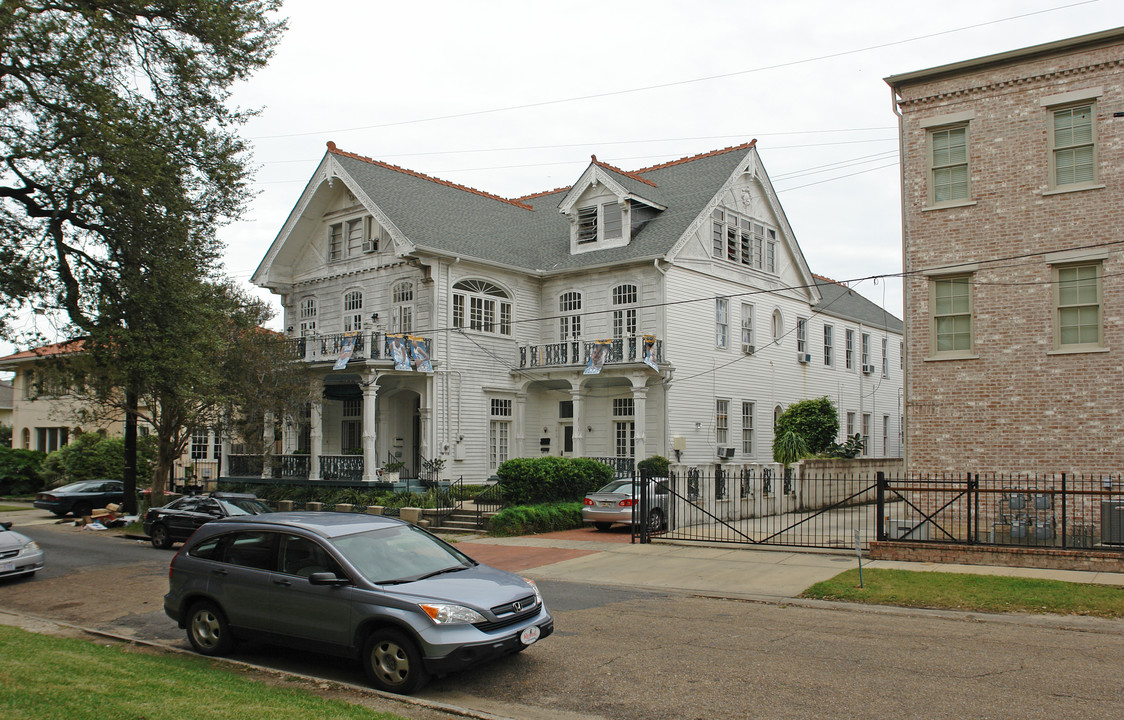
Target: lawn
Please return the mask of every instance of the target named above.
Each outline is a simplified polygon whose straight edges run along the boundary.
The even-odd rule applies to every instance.
[[[12,627],[0,627],[0,717],[45,720],[103,720],[110,718],[154,720],[227,720],[232,717],[241,720],[404,720],[401,716],[325,698],[299,688],[283,687],[258,681],[237,670],[200,657],[175,654],[150,654],[114,644],[36,634]]]
[[[9,512],[31,510],[32,508],[28,506],[22,506],[0,505],[0,512]]]
[[[1086,584],[1030,578],[951,573],[869,569],[863,571],[863,588],[859,588],[859,574],[856,568],[808,588],[801,596],[806,598],[911,607],[987,612],[1012,612],[1046,614],[1070,614],[1112,618],[1124,618],[1124,588],[1117,586]]]

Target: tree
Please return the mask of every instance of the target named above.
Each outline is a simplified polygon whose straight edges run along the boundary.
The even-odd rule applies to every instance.
[[[803,457],[820,454],[828,450],[834,442],[839,430],[838,414],[833,402],[826,397],[797,401],[783,411],[776,423],[774,439],[774,452],[775,460],[787,464]],[[784,462],[776,457],[781,443],[788,443],[786,450],[791,450],[799,446],[786,437],[790,432],[802,440],[803,452],[797,457]],[[785,456],[791,456],[791,452],[785,452]]]

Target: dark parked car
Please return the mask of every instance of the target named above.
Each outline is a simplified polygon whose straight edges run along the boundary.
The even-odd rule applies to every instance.
[[[44,553],[37,542],[26,536],[12,530],[12,522],[2,522],[0,526],[0,578],[5,578],[34,575],[37,571],[43,568],[44,562]]]
[[[216,492],[205,496],[187,496],[176,499],[162,507],[148,509],[142,523],[143,528],[155,548],[167,549],[175,542],[185,541],[202,525],[216,519],[244,515],[254,515],[273,512],[271,508],[253,494]]]
[[[37,493],[33,505],[37,508],[47,510],[59,516],[72,513],[77,517],[87,515],[94,509],[106,507],[107,504],[114,503],[121,504],[124,500],[124,484],[120,481],[103,479],[72,483],[58,488]]]
[[[201,527],[172,560],[164,606],[166,614],[185,628],[191,645],[203,655],[220,655],[230,651],[236,639],[253,639],[359,659],[374,687],[396,693],[413,693],[433,675],[442,675],[507,654],[518,652],[552,633],[553,621],[534,582],[478,563],[430,533],[395,518],[352,513],[292,512],[216,520]]]

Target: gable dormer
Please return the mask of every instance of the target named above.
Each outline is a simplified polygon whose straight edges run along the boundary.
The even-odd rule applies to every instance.
[[[646,186],[655,187],[650,181],[601,163],[593,155],[591,164],[562,200],[558,210],[568,218],[570,227],[570,253],[577,254],[609,248],[626,246],[647,221],[667,207],[637,192],[638,187]]]

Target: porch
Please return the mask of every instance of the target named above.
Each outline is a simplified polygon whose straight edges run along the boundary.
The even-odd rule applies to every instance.
[[[596,342],[577,339],[554,343],[539,345],[525,345],[519,347],[519,368],[581,366],[588,364]],[[644,340],[642,336],[612,339],[604,361],[604,365],[616,365],[645,362]],[[662,350],[662,340],[655,339],[649,359],[660,365],[664,361]]]
[[[312,335],[285,341],[293,359],[309,362],[336,362],[354,337],[354,345],[351,349],[349,362],[362,363],[368,361],[379,361],[394,362],[394,356],[390,334],[382,331],[374,331],[367,333],[344,333]],[[423,346],[430,359],[434,356],[433,340],[429,337],[423,337]]]

